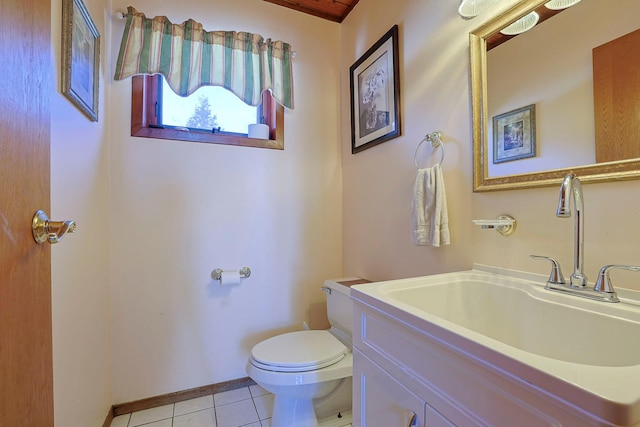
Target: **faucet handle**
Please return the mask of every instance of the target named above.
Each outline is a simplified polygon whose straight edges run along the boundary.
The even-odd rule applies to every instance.
[[[558,284],[565,284],[564,276],[563,276],[559,262],[552,257],[536,255],[530,255],[530,258],[538,260],[548,260],[552,263],[552,267],[550,275],[547,283]]]
[[[594,291],[603,293],[607,293],[612,294],[615,299],[617,299],[615,291],[611,283],[609,275],[609,271],[613,269],[620,269],[634,271],[640,271],[640,266],[620,265],[605,265],[600,269],[596,283],[594,287]]]

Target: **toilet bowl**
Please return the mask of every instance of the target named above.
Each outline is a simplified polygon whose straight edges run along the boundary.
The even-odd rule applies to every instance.
[[[319,419],[323,420],[344,415],[335,425],[348,425],[351,408],[351,389],[353,360],[351,350],[352,309],[349,295],[350,288],[341,283],[351,284],[356,278],[326,280],[323,289],[327,294],[327,312],[331,326],[330,330],[311,330],[286,333],[270,338],[255,345],[252,350],[247,366],[247,373],[256,383],[274,395],[274,404],[271,422],[271,427],[319,427]]]

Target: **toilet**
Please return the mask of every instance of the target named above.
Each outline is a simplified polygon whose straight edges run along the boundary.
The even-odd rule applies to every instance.
[[[343,426],[351,423],[351,393],[353,360],[352,355],[352,327],[353,317],[349,286],[367,281],[357,278],[326,280],[323,289],[327,295],[327,314],[331,326],[329,330],[309,330],[286,333],[264,340],[253,347],[247,366],[247,373],[256,383],[274,395],[274,405],[270,427],[326,427]]]

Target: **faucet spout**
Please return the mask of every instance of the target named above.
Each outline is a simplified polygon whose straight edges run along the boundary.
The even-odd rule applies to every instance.
[[[570,278],[571,287],[583,288],[587,286],[587,278],[583,272],[584,254],[584,208],[582,186],[578,177],[574,174],[570,173],[563,179],[561,187],[557,211],[556,215],[559,217],[569,217],[572,215],[570,202],[573,198],[574,212],[574,271]]]

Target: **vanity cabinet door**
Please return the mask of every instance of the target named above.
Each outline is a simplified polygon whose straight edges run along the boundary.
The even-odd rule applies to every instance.
[[[425,427],[455,427],[457,426],[447,419],[433,408],[427,404],[425,414]]]
[[[353,386],[353,427],[426,427],[425,420],[425,402],[419,398],[355,348],[353,352],[354,359]],[[438,423],[433,426],[438,427]]]

